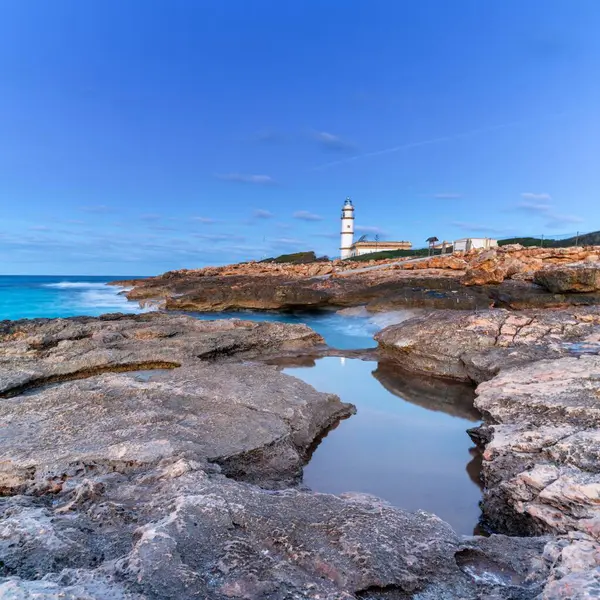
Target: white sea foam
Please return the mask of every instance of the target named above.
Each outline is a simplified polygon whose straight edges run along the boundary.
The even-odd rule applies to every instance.
[[[104,289],[108,287],[105,283],[95,282],[72,282],[65,281],[61,282],[43,284],[43,288],[44,287],[63,289]]]
[[[403,309],[378,313],[371,313],[367,311],[365,307],[353,307],[349,309],[344,309],[337,311],[336,316],[341,316],[345,318],[341,319],[332,319],[332,325],[338,329],[343,330],[347,335],[358,336],[371,336],[387,326],[397,324],[422,314],[426,311],[422,309]]]
[[[69,281],[64,281],[43,285],[47,287],[65,291],[59,302],[65,310],[71,311],[75,314],[84,314],[97,315],[109,312],[138,313],[153,310],[152,306],[141,308],[137,302],[129,302],[121,292],[127,289],[116,286],[110,286],[103,282]]]

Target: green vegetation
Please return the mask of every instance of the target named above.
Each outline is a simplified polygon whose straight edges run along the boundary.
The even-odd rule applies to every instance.
[[[408,250],[404,250],[384,251],[371,253],[360,256],[352,257],[345,260],[364,262],[372,260],[378,260],[403,257],[418,257],[427,256],[429,252],[429,248],[420,248],[422,249]]]
[[[514,238],[510,238],[498,241],[498,245],[501,246],[515,244],[519,244],[526,247],[533,246],[539,246],[544,245],[550,247],[555,240],[547,239],[542,240],[541,238],[527,237],[516,237]]]
[[[497,241],[500,246],[511,244],[520,244],[524,246],[565,247],[571,247],[576,245],[583,246],[600,244],[600,231],[599,231],[563,239],[524,237],[517,237]]]
[[[300,252],[281,255],[277,257],[261,260],[260,262],[278,263],[297,264],[304,264],[318,262],[324,262],[329,260],[327,256],[321,257],[317,257],[314,251],[308,251],[304,252]]]

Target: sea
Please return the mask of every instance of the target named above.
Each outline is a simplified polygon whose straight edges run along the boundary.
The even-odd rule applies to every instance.
[[[337,494],[350,491],[378,496],[394,505],[408,510],[425,509],[436,513],[449,522],[460,534],[478,533],[481,493],[479,477],[481,458],[465,430],[479,423],[479,416],[472,408],[472,389],[457,390],[449,384],[437,383],[433,393],[426,377],[423,386],[394,369],[372,360],[327,357],[288,365],[284,372],[308,382],[321,391],[338,394],[342,400],[354,403],[358,410],[357,415],[341,423],[323,439],[312,455],[304,470],[304,485],[316,491]],[[48,317],[95,316],[105,313],[137,313],[143,310],[123,295],[124,288],[106,285],[111,281],[137,278],[109,276],[0,276],[0,320]],[[375,315],[368,314],[364,309],[348,309],[337,312],[282,313],[271,312],[187,313],[199,319],[232,318],[306,324],[322,335],[331,347],[343,349],[361,349],[375,346],[374,333],[387,325],[412,317],[416,311],[398,311]]]
[[[125,277],[97,276],[24,276],[0,276],[0,319],[53,318],[88,315],[97,316],[104,313],[117,312],[131,313],[140,312],[139,306],[135,303],[130,302],[120,293],[124,289],[107,285],[107,283]]]
[[[75,316],[96,316],[106,313],[138,313],[148,309],[141,309],[137,302],[129,302],[124,294],[125,288],[107,285],[108,282],[140,278],[136,276],[45,276],[0,276],[0,319],[61,318]],[[322,335],[330,346],[345,349],[367,348],[375,346],[373,335],[383,327],[394,322],[399,322],[412,315],[411,311],[398,311],[375,316],[359,311],[346,311],[342,314],[333,312],[311,312],[287,313],[244,311],[217,313],[188,313],[200,319],[229,318],[264,321],[275,321],[291,323],[305,323]]]

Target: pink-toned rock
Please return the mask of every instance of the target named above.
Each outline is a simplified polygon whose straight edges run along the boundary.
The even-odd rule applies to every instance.
[[[500,259],[496,250],[492,249],[479,254],[475,259],[471,261],[465,275],[461,281],[465,285],[469,286],[476,285],[497,284],[503,282],[507,275],[507,267],[504,261]]]
[[[530,533],[541,532],[566,533],[577,530],[600,541],[600,402],[600,355],[585,355],[554,360],[541,360],[522,367],[503,371],[493,379],[478,386],[475,405],[495,423],[490,426],[491,438],[484,455],[483,477],[488,483],[484,498],[484,512],[500,502],[507,504],[515,514],[527,517],[521,523]],[[489,516],[491,523],[499,518],[492,511]]]

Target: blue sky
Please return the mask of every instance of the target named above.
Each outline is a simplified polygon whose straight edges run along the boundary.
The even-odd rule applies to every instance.
[[[5,0],[0,7],[0,274],[151,274],[171,269],[224,263],[307,249],[334,255],[338,252],[339,211],[346,195],[353,197],[359,231],[389,239],[408,239],[418,246],[431,235],[450,240],[467,235],[559,234],[600,229],[600,3],[596,0],[453,0],[252,0],[142,0],[87,2],[76,0]]]

